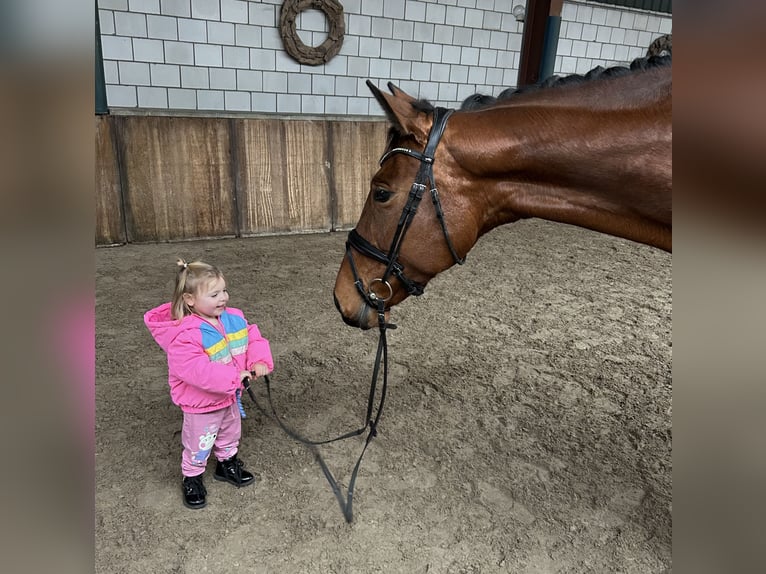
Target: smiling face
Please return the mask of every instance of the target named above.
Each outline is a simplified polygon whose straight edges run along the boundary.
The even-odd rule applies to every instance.
[[[194,313],[207,320],[216,321],[226,308],[229,298],[228,292],[226,288],[226,283],[223,277],[219,277],[203,283],[198,288],[194,293],[184,293],[184,300],[187,305]]]

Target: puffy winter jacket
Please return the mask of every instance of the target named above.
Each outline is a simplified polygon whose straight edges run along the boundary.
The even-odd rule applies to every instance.
[[[255,362],[262,362],[273,370],[273,360],[268,340],[262,337],[256,324],[249,324],[239,309],[227,307],[220,317],[218,327],[195,314],[185,316],[180,320],[172,319],[170,312],[171,303],[166,303],[145,313],[144,321],[154,339],[167,354],[171,400],[185,412],[198,413],[209,412],[229,406],[235,401],[235,391],[241,388],[240,371],[252,369]]]

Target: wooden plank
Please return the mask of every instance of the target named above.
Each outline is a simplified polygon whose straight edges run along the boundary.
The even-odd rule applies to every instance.
[[[369,191],[370,180],[378,168],[378,162],[384,151],[389,124],[384,121],[335,121],[329,123],[331,147],[329,154],[331,161],[334,204],[333,215],[333,229],[348,229],[353,228],[360,215]]]
[[[113,133],[113,128],[110,116],[96,115],[95,120],[95,143],[96,147],[95,166],[96,206],[96,227],[95,240],[97,245],[106,245],[123,243],[127,241],[121,195],[120,173]]]
[[[308,121],[286,121],[284,125],[284,140],[286,147],[285,155],[288,178],[288,208],[287,213],[292,230],[330,230],[330,199],[328,178],[329,164],[327,157],[327,145],[326,122]]]
[[[290,120],[239,119],[234,121],[237,192],[240,228],[242,235],[314,231],[326,231],[330,229],[330,195],[328,177],[326,122]]]
[[[126,116],[119,118],[122,162],[125,184],[124,192],[128,241],[160,241],[237,235],[235,211],[234,186],[231,170],[229,120],[220,118],[199,118],[144,116]]]
[[[98,243],[169,241],[210,237],[320,231],[352,228],[359,217],[379,158],[385,147],[388,123],[375,119],[367,121],[329,121],[259,118],[221,118],[128,115],[100,117],[97,125]]]
[[[279,231],[282,219],[279,215],[283,208],[283,199],[286,186],[284,168],[281,121],[277,120],[239,120],[234,122],[235,155],[239,225],[243,233],[268,232]]]

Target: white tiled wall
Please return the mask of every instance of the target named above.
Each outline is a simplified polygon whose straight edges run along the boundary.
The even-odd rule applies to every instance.
[[[645,56],[647,48],[653,40],[662,35],[672,33],[672,19],[670,15],[609,6],[591,2],[570,0],[564,3],[556,57],[554,65],[554,73],[561,75],[576,73],[582,74],[599,65],[604,67],[627,64],[637,57]]]
[[[434,104],[457,107],[464,98],[476,92],[497,95],[503,88],[516,86],[524,25],[512,16],[511,8],[525,0],[339,0],[343,6],[346,31],[341,52],[323,66],[308,66],[297,63],[284,51],[277,27],[282,0],[97,0],[108,103],[111,108],[146,108],[302,114],[383,115],[364,82],[369,79],[384,89],[389,80],[413,95],[430,99]],[[587,1],[567,1],[564,7],[554,74],[582,73],[595,66],[626,62],[644,54],[651,40],[671,30],[671,16],[609,7]],[[301,40],[308,45],[320,45],[329,29],[324,13],[310,8],[297,16],[297,27]]]

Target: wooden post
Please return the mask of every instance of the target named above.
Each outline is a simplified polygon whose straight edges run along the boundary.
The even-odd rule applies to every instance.
[[[537,83],[540,79],[540,73],[547,22],[551,8],[551,0],[527,0],[527,4],[522,45],[520,67],[517,82],[517,87]]]

